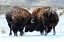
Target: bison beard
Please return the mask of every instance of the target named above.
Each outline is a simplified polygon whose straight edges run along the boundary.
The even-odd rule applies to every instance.
[[[13,6],[12,10],[11,8],[10,11],[9,10],[6,14],[6,19],[10,28],[10,34],[8,35],[12,35],[12,31],[11,33],[12,30],[14,34],[14,36],[17,36],[17,32],[19,31],[21,36],[23,35],[23,31],[25,24],[26,20],[30,20],[31,16],[31,15],[27,10],[22,8],[18,6]]]

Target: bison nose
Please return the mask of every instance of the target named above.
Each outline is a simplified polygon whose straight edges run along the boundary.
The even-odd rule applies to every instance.
[[[34,19],[33,20],[32,18],[31,23],[34,23]]]

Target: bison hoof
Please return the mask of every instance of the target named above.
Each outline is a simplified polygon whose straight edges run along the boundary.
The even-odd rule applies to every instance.
[[[46,34],[45,36],[47,36]]]
[[[21,36],[23,36],[22,32],[20,35]]]
[[[41,35],[45,34],[42,32],[41,32],[40,31]]]
[[[25,30],[25,32],[28,32],[28,30]]]
[[[19,36],[23,36],[24,32],[19,34],[21,35]]]
[[[13,34],[11,33],[8,35],[11,36]]]
[[[20,36],[23,36],[23,34],[20,34]]]
[[[53,35],[55,35],[54,33]]]
[[[55,33],[54,31],[53,35],[57,34]]]
[[[16,32],[14,35],[14,36],[18,36]]]
[[[47,36],[47,34],[44,35]]]
[[[43,35],[43,33],[40,34]]]

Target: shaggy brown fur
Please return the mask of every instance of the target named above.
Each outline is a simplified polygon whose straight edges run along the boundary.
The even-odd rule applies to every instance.
[[[53,26],[53,31],[55,35],[55,29],[54,28],[55,28],[55,26],[56,26],[59,20],[57,13],[51,9],[51,7],[48,6],[48,7],[42,7],[42,8],[39,8],[37,9],[32,12],[32,18],[34,19],[34,18],[37,18],[38,21],[42,21],[42,23],[43,25],[42,25],[45,32],[45,35],[47,35],[47,33],[50,32]],[[55,26],[51,24],[55,24]],[[55,12],[53,13],[53,12]],[[53,21],[55,21],[53,22]],[[51,10],[52,10],[52,11]],[[53,11],[53,12],[52,11]],[[54,16],[53,16],[54,15]],[[53,20],[52,19],[53,19]],[[55,19],[55,20],[54,19]],[[54,23],[55,22],[55,23]],[[51,25],[51,26],[50,26]]]
[[[7,22],[9,20],[10,21],[10,18],[11,18],[11,22],[12,24],[10,25],[11,26],[11,30],[13,30],[14,33],[14,36],[17,36],[17,31],[20,31],[20,35],[23,35],[23,29],[24,29],[25,23],[27,20],[31,19],[31,14],[25,9],[18,6],[13,6],[13,8],[12,8],[13,10],[11,10],[10,12],[7,12],[6,17],[8,18],[9,17],[9,19],[7,19]],[[11,17],[9,17],[10,16],[10,14],[12,14]],[[11,11],[13,11],[11,12]],[[9,13],[11,13],[9,14]],[[9,15],[7,16],[7,15]],[[9,23],[9,22],[8,23]],[[11,33],[10,33],[11,34]]]
[[[35,9],[32,13],[32,16],[33,18],[36,17],[39,19],[43,16],[42,15],[46,9],[50,9],[50,7],[49,6],[45,6],[45,7]]]

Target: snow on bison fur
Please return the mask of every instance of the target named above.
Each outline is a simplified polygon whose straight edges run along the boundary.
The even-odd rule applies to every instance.
[[[14,36],[17,36],[17,32],[19,31],[21,36],[23,35],[23,31],[26,21],[31,19],[31,14],[25,9],[18,6],[13,6],[12,10],[11,8],[10,11],[9,10],[6,14],[6,19],[10,28],[10,32],[9,35],[12,35],[12,32],[13,30]]]
[[[48,6],[44,6],[46,7],[38,8],[32,12],[32,21],[35,22],[30,24],[32,25],[28,26],[28,24],[25,31],[27,31],[25,32],[30,31],[31,32],[35,30],[37,31],[41,31],[40,32],[42,35],[44,30],[45,31],[45,35],[47,35],[47,33],[49,33],[52,29],[53,27],[53,32],[55,36],[56,31],[55,33],[55,27],[57,24],[59,20],[58,15],[55,11],[51,9],[52,8]]]

